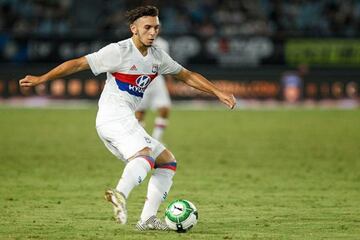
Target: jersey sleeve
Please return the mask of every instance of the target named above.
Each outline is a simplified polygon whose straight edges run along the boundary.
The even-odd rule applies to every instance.
[[[162,50],[162,62],[160,66],[159,73],[160,74],[175,74],[179,73],[182,69],[183,67],[178,63],[171,58],[167,53]]]
[[[98,51],[87,55],[85,56],[94,75],[98,75],[101,73],[108,72],[112,72],[116,71],[116,69],[121,63],[121,58],[122,60],[121,54],[115,42],[104,47]]]

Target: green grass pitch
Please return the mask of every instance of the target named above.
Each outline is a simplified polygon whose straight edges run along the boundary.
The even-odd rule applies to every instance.
[[[173,110],[170,125],[165,135],[166,146],[176,155],[178,166],[173,187],[166,202],[162,206],[158,216],[163,216],[166,205],[175,198],[184,198],[194,202],[199,211],[199,224],[186,234],[155,232],[140,233],[134,229],[145,198],[146,184],[141,185],[132,192],[128,201],[129,225],[118,225],[112,220],[112,208],[103,198],[104,189],[115,186],[122,172],[123,164],[108,152],[97,136],[94,125],[96,109],[18,109],[0,108],[0,239],[183,239],[360,239],[360,110],[273,110],[255,111],[249,110],[233,111],[225,110],[197,111]]]

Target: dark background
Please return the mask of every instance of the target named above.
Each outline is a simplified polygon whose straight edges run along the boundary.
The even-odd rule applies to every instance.
[[[127,23],[124,17],[126,10],[145,4],[155,5],[160,9],[161,35],[170,42],[171,56],[187,68],[198,71],[210,79],[234,92],[237,97],[248,98],[283,100],[283,74],[297,74],[298,65],[307,66],[308,73],[300,77],[301,99],[359,99],[360,55],[360,1],[341,0],[294,0],[290,1],[250,0],[235,0],[219,1],[215,0],[189,1],[136,1],[102,0],[79,1],[71,0],[2,0],[0,6],[0,98],[6,99],[15,96],[34,95],[49,96],[59,98],[97,98],[101,90],[105,76],[96,77],[96,82],[90,72],[78,74],[57,83],[50,82],[40,90],[22,92],[17,85],[17,81],[27,74],[41,74],[60,63],[69,59],[79,57],[97,50],[108,43],[121,40],[130,36]],[[168,85],[173,98],[208,98],[195,91],[181,91],[183,85],[175,82]],[[54,89],[56,84],[64,90],[56,93]],[[68,82],[74,79],[80,82],[73,84]]]

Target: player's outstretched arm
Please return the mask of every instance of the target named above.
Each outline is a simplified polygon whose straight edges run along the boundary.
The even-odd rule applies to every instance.
[[[236,104],[236,100],[233,94],[229,94],[223,91],[218,88],[212,83],[200,74],[195,72],[192,72],[184,68],[174,77],[182,81],[188,85],[197,89],[208,93],[217,96],[221,102],[222,102],[230,108],[232,109],[234,108]]]
[[[40,76],[36,76],[28,75],[24,78],[20,80],[19,81],[20,86],[23,87],[32,87],[38,85],[47,81],[55,79],[69,75],[80,71],[85,70],[90,68],[86,58],[85,57],[81,57],[79,58],[70,60],[63,63],[46,73]]]

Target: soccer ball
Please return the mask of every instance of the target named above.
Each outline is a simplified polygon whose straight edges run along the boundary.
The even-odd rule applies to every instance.
[[[185,200],[180,199],[174,201],[169,204],[165,212],[165,221],[169,228],[178,232],[185,232],[192,228],[197,222],[198,220],[198,212],[194,204],[187,200]]]

